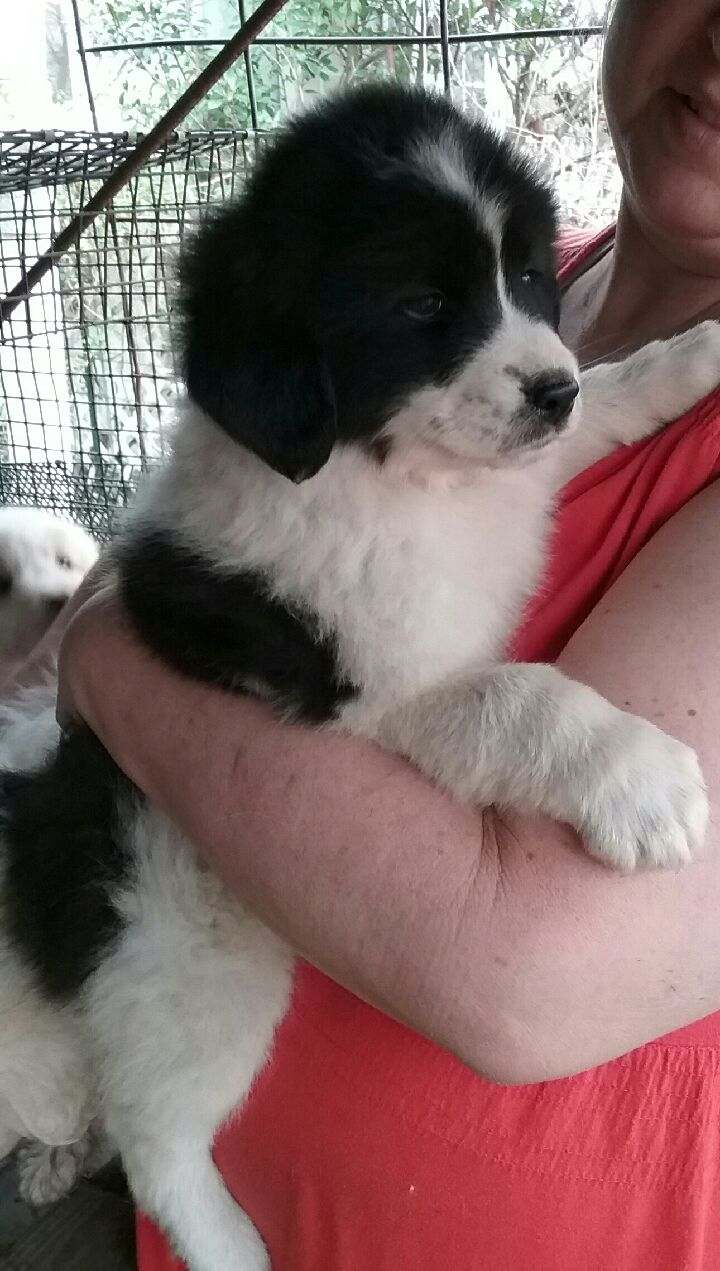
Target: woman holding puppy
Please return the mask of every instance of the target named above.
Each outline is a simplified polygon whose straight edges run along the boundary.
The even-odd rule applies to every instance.
[[[61,661],[63,706],[85,718],[123,768],[194,840],[210,866],[308,961],[297,972],[293,1003],[249,1102],[216,1142],[216,1158],[229,1188],[266,1239],[275,1271],[714,1271],[720,1263],[720,683],[717,633],[720,604],[720,390],[654,438],[617,452],[576,478],[563,494],[548,582],[515,643],[518,657],[557,660],[569,673],[692,745],[701,757],[715,816],[705,859],[678,875],[656,873],[620,878],[593,862],[560,824],[458,806],[398,758],[353,741],[283,725],[258,701],[234,699],[175,676],[150,657],[130,633],[114,598],[99,590],[69,625]],[[564,337],[584,362],[616,356],[720,313],[720,5],[703,0],[618,0],[607,37],[604,97],[625,186],[617,225],[591,240],[577,236],[560,244]],[[157,1232],[141,1222],[138,1265],[148,1271],[174,1266]]]

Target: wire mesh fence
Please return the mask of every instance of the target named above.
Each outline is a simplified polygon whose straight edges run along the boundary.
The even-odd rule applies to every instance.
[[[241,132],[205,132],[173,137],[113,202],[108,212],[86,229],[79,242],[4,323],[0,353],[0,503],[35,503],[68,513],[102,538],[110,532],[116,511],[134,490],[140,471],[162,453],[179,387],[173,337],[173,274],[181,238],[209,206],[232,196],[246,175],[261,141]],[[135,144],[128,134],[0,133],[0,290],[6,294],[21,276],[23,261],[34,259]]]

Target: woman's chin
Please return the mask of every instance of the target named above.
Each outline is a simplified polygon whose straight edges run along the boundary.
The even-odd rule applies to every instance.
[[[635,179],[631,193],[633,209],[648,238],[656,243],[675,264],[691,271],[706,274],[720,273],[720,186],[700,175],[677,170],[662,172],[656,170]]]

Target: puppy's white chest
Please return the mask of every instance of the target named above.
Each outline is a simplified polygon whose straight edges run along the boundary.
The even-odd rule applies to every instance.
[[[392,550],[375,552],[372,567],[360,572],[355,605],[348,608],[339,627],[340,654],[352,679],[365,685],[370,696],[394,697],[415,694],[451,676],[499,658],[538,580],[542,562],[550,502],[545,481],[538,471],[490,473],[480,486],[437,497],[428,494],[426,507],[408,523],[406,538]]]

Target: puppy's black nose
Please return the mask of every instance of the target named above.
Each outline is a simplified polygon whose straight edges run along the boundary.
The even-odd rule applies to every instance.
[[[524,392],[529,404],[540,413],[546,426],[558,428],[567,420],[579,391],[579,386],[576,380],[565,375],[552,373],[538,376],[528,381],[524,387]]]

